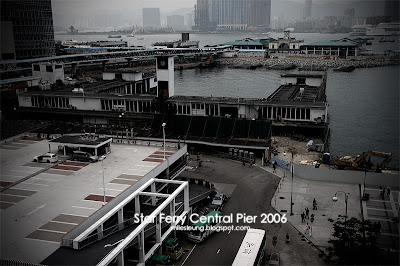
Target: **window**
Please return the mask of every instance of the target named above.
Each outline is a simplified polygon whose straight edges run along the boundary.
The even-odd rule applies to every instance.
[[[47,65],[46,68],[46,72],[53,72],[53,69],[51,65]]]
[[[34,71],[40,71],[40,66],[38,65],[33,65]]]
[[[62,67],[62,65],[55,65],[55,69],[61,69]]]

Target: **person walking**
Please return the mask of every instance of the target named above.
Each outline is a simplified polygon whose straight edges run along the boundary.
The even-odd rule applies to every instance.
[[[245,160],[243,160],[242,165],[242,167],[245,167]]]
[[[315,197],[313,200],[313,210],[317,210],[317,205]]]
[[[310,227],[310,226],[307,222],[306,227],[305,234],[309,233]]]
[[[302,224],[304,221],[305,216],[304,212],[301,214]]]
[[[390,190],[391,191],[390,187],[387,187],[386,191],[387,189],[387,195],[389,198],[390,194]]]
[[[276,163],[274,160],[272,164],[273,164],[273,173],[276,173]]]
[[[306,219],[309,219],[309,210],[307,206],[305,209],[305,213]]]
[[[290,238],[288,233],[286,233],[286,243],[287,245],[290,241]]]

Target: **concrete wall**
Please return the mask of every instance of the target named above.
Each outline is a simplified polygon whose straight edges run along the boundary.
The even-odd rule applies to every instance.
[[[311,107],[310,114],[310,121],[315,121],[315,119],[319,118],[323,119],[321,120],[325,122],[326,118],[324,119],[321,118],[324,116],[325,116],[325,109],[312,109]]]
[[[294,173],[295,175],[304,179],[321,181],[334,182],[348,183],[355,184],[364,184],[365,172],[361,171],[341,170],[322,168],[316,168],[312,166],[295,164],[294,169]],[[366,177],[365,183],[368,185],[381,186],[399,187],[399,175],[381,173],[367,172]]]
[[[79,98],[74,98],[72,97],[68,99],[71,105],[76,107],[79,110],[101,110],[101,103],[100,99],[96,98],[83,98],[85,97]]]
[[[306,80],[306,85],[311,86],[315,86],[317,87],[321,85],[322,83],[322,78],[315,78],[307,77]],[[281,80],[281,85],[292,83],[292,84],[296,84],[297,82],[297,77],[282,77]]]
[[[21,94],[18,95],[19,106],[22,107],[32,107],[31,96],[25,96]]]

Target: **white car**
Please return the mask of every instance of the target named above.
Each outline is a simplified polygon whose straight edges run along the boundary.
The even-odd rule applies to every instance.
[[[227,199],[226,195],[222,193],[217,193],[213,198],[211,204],[214,205],[222,206],[224,204]]]
[[[45,162],[50,163],[57,162],[58,160],[58,156],[56,154],[52,153],[46,153],[44,154],[39,156],[35,156],[33,159],[34,162]]]

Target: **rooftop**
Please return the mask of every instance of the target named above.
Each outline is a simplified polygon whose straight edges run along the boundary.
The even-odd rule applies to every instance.
[[[11,184],[17,184],[1,192],[1,240],[8,245],[1,245],[1,259],[9,259],[34,263],[40,263],[60,247],[60,239],[80,225],[91,221],[93,217],[108,212],[119,199],[119,195],[130,188],[135,189],[144,184],[155,169],[167,165],[162,159],[162,151],[161,146],[150,145],[116,144],[112,145],[112,151],[103,162],[92,163],[74,162],[59,154],[60,164],[40,163],[31,162],[33,157],[49,151],[49,141],[35,138],[25,138],[2,145],[1,168],[1,187],[3,188]],[[176,153],[177,149],[167,147],[167,157],[171,156]],[[103,175],[105,181],[106,205],[103,207]],[[21,183],[15,183],[23,179]]]
[[[331,41],[329,42],[315,42],[308,44],[302,45],[305,46],[326,46],[343,47],[357,47],[358,45],[354,43],[348,42]]]
[[[294,84],[294,85],[291,84],[287,85],[282,85],[272,94],[266,99],[270,102],[289,102],[314,103],[321,100],[319,100],[320,87],[311,86]]]

